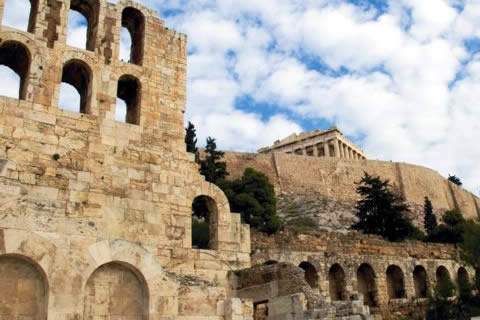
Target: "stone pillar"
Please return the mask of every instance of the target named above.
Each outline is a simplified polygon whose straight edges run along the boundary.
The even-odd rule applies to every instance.
[[[4,24],[3,23],[3,18],[4,4],[4,0],[0,0],[0,25]]]
[[[336,138],[333,140],[335,157],[338,158],[340,157],[339,140]]]
[[[349,146],[348,149],[348,155],[349,159],[353,159],[353,153],[351,148]]]
[[[313,157],[318,157],[318,146],[314,144],[313,147]]]
[[[306,148],[306,146],[302,148],[302,151],[304,156],[308,156],[307,146]]]
[[[344,151],[343,145],[344,147],[344,145],[342,141],[339,141],[339,150],[340,156],[341,158],[345,158]]]
[[[325,141],[323,147],[324,145],[324,149],[325,157],[330,157],[330,152],[329,145],[328,141]]]

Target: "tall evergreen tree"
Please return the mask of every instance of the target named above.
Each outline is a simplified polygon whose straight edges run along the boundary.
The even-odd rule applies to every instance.
[[[430,237],[434,232],[438,225],[436,217],[433,212],[433,207],[431,202],[429,198],[425,196],[424,205],[424,227],[428,237]]]
[[[196,145],[197,144],[196,131],[195,127],[194,126],[191,122],[189,122],[187,128],[185,128],[186,133],[185,136],[186,151],[192,153],[196,154],[196,160],[198,157],[198,149]]]
[[[406,238],[413,236],[416,231],[410,220],[406,215],[409,211],[408,205],[391,191],[391,187],[388,180],[382,181],[380,177],[370,176],[366,171],[364,176],[358,184],[357,193],[363,198],[356,203],[356,215],[359,221],[353,225],[352,228],[367,234],[374,234],[379,235],[391,241],[400,241]]]
[[[214,138],[208,136],[207,141],[206,149],[205,151],[206,155],[205,160],[200,160],[200,173],[206,177],[206,181],[213,183],[217,183],[221,180],[225,179],[228,174],[226,166],[226,162],[220,161],[224,157],[224,152],[217,150],[216,142]]]

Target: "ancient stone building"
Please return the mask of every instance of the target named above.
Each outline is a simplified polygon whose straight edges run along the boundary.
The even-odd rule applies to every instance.
[[[462,266],[453,247],[432,247],[413,243],[396,248],[378,239],[349,234],[341,238],[333,233],[313,238],[268,237],[254,234],[252,251],[249,226],[241,223],[240,214],[231,213],[226,196],[214,185],[205,182],[192,155],[185,152],[183,118],[186,101],[186,36],[166,28],[155,12],[129,0],[113,4],[100,0],[30,0],[29,26],[25,32],[2,25],[4,1],[0,0],[0,64],[8,67],[20,76],[18,98],[0,97],[0,319],[31,320],[78,320],[82,319],[157,320],[346,319],[387,317],[421,302],[427,289],[435,282],[435,277],[472,277],[471,270]],[[200,198],[207,203],[209,219],[208,248],[198,249],[192,238],[192,203]],[[69,47],[66,42],[68,16],[71,10],[78,11],[88,22],[85,50]],[[76,113],[58,108],[61,83],[67,83],[76,88],[81,98]],[[123,25],[129,31],[132,41],[129,63],[119,60],[120,29]],[[124,121],[115,121],[116,99],[122,99],[128,107]],[[468,197],[452,188],[460,205]]]
[[[367,158],[363,150],[355,145],[345,137],[341,131],[336,126],[324,131],[320,130],[298,134],[295,133],[281,140],[275,141],[273,146],[263,148],[258,150],[259,153],[272,153],[274,152],[309,156],[316,157],[331,157],[355,160],[365,160]]]

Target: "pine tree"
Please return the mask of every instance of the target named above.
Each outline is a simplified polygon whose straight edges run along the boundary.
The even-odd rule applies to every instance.
[[[459,186],[462,186],[463,184],[461,180],[461,179],[454,175],[449,175],[448,180],[455,184]]]
[[[185,128],[186,133],[185,136],[186,151],[191,153],[198,154],[198,148],[196,147],[197,141],[196,134],[196,130],[194,126],[191,122],[189,122],[187,128]]]
[[[216,142],[214,138],[208,136],[207,141],[206,149],[205,151],[206,155],[205,160],[200,160],[200,173],[206,177],[206,181],[213,183],[218,183],[218,181],[225,179],[228,174],[226,166],[226,162],[218,161],[223,158],[224,152],[217,150]]]
[[[417,230],[406,215],[409,211],[408,205],[391,191],[391,187],[388,180],[383,181],[378,177],[370,176],[365,172],[364,178],[358,183],[357,192],[363,198],[356,203],[356,215],[359,221],[353,225],[352,228],[367,234],[374,234],[379,235],[391,241],[400,241],[413,236]]]
[[[424,205],[424,227],[428,237],[431,237],[434,232],[438,226],[437,220],[436,217],[433,212],[433,207],[431,202],[429,198],[425,196]]]

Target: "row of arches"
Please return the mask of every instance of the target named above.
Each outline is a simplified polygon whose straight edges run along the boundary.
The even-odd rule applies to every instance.
[[[370,264],[362,263],[356,270],[356,282],[358,292],[363,295],[365,305],[372,307],[378,307],[378,289],[377,276],[374,270]],[[336,263],[330,267],[328,274],[328,292],[332,301],[344,301],[348,300],[349,294],[347,287],[347,277],[345,272],[340,264]],[[407,298],[404,272],[398,265],[389,265],[385,272],[386,288],[388,300]],[[417,265],[414,269],[412,274],[414,287],[415,297],[419,299],[427,297],[432,287],[426,269],[421,265]],[[311,288],[316,289],[320,289],[318,271],[312,263],[304,261],[298,266],[305,271],[305,279]],[[435,280],[437,284],[441,284],[451,280],[450,274],[446,267],[440,266],[436,269]],[[457,282],[459,285],[469,283],[470,279],[467,271],[464,267],[460,267],[457,272]],[[271,260],[265,263],[267,265],[277,263]]]
[[[88,64],[78,59],[73,59],[68,61],[64,64],[62,72],[59,104],[61,108],[86,114],[91,112],[90,107],[92,96],[92,88],[93,76],[92,71]],[[28,48],[20,42],[14,41],[5,41],[0,46],[0,65],[5,66],[18,77],[17,95],[9,95],[12,97],[22,100],[26,99],[31,62],[31,54]],[[120,77],[118,81],[117,92],[117,101],[115,113],[115,120],[138,125],[140,122],[141,88],[141,84],[138,78],[127,74]]]
[[[71,0],[68,17],[67,32],[67,44],[94,52],[98,37],[99,23],[100,4],[99,0]],[[127,7],[123,9],[121,17],[121,28],[120,32],[122,41],[120,43],[120,59],[125,60],[133,64],[143,66],[145,34],[145,15],[139,10],[132,7]],[[35,33],[40,0],[5,0],[3,19],[3,24],[12,27],[31,33]]]
[[[109,262],[97,268],[88,279],[84,288],[84,319],[91,319],[122,319],[143,320],[148,319],[149,303],[148,286],[142,274],[134,267],[124,262]],[[42,320],[47,319],[49,295],[49,283],[46,275],[39,265],[26,257],[18,255],[0,255],[0,281],[2,285],[0,289],[0,319],[25,319]]]

